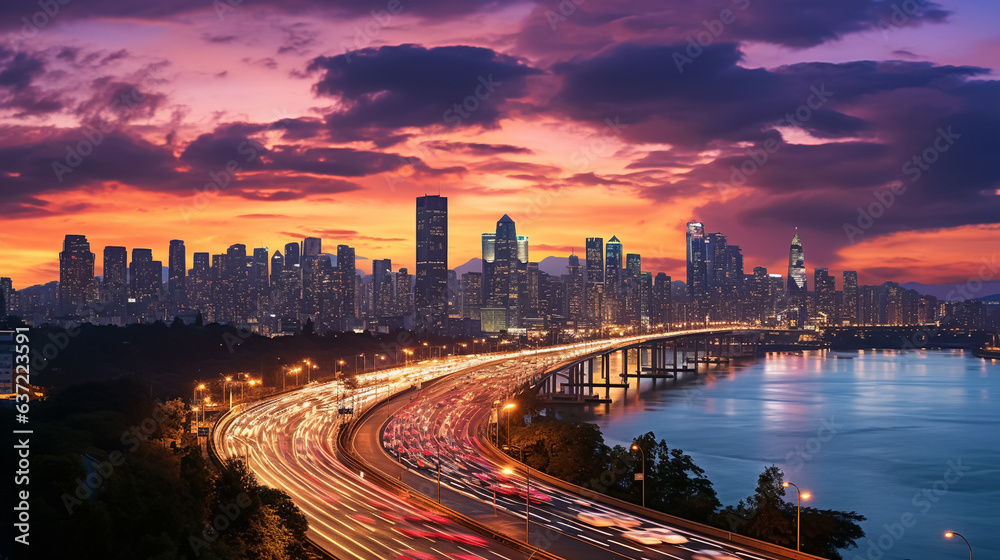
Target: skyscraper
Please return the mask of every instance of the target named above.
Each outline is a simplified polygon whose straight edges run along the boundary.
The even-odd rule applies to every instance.
[[[208,322],[213,321],[214,311],[212,297],[212,274],[210,253],[206,252],[194,252],[188,283],[189,303],[192,308],[203,314],[203,321]]]
[[[279,283],[284,266],[284,257],[281,252],[276,250],[273,254],[270,261],[270,275],[269,284],[273,287]]]
[[[448,305],[448,219],[447,198],[437,195],[427,195],[416,198],[416,274],[414,300],[416,312],[415,329],[442,334],[447,333]]]
[[[1,319],[16,312],[14,302],[15,291],[13,287],[12,279],[8,277],[0,277],[0,319]]]
[[[91,252],[89,243],[84,235],[66,235],[64,240],[63,249],[59,255],[60,269],[59,298],[60,312],[63,316],[72,317],[85,317],[89,315],[87,308],[96,295],[95,272],[95,254]]]
[[[184,240],[171,240],[169,244],[168,261],[168,299],[170,303],[172,311],[175,312],[186,304],[186,254]]]
[[[830,275],[827,268],[815,268],[814,273],[815,307],[817,316],[827,323],[834,323],[836,308],[836,297],[835,278]]]
[[[565,289],[566,308],[566,317],[571,320],[577,322],[582,321],[586,316],[586,310],[583,278],[580,269],[580,265],[579,256],[572,254],[568,257],[567,270],[567,277]]]
[[[858,277],[856,271],[843,271],[843,303],[840,315],[841,319],[851,325],[859,324],[859,298]]]
[[[103,253],[102,294],[103,312],[101,313],[102,319],[102,324],[111,324],[122,325],[126,321],[128,290],[128,279],[127,248],[120,246],[106,246]]]
[[[604,301],[605,303],[604,318],[614,323],[622,323],[624,316],[624,289],[623,260],[623,245],[616,236],[612,236],[605,245]]]
[[[482,284],[483,273],[471,272],[465,272],[461,277],[462,318],[474,321],[479,321],[481,317],[480,313],[482,305],[482,297],[483,293]]]
[[[372,263],[373,293],[373,313],[376,319],[379,319],[395,315],[395,308],[393,295],[395,287],[393,283],[391,259],[374,259]]]
[[[162,318],[159,312],[160,294],[162,283],[162,262],[153,260],[152,250],[147,248],[132,248],[132,259],[129,267],[130,299],[131,308],[128,313],[139,322],[149,322]]]
[[[604,255],[603,238],[589,236],[586,240],[586,276],[585,299],[585,311],[587,319],[594,325],[599,325],[602,319],[604,280]]]
[[[520,246],[514,221],[505,213],[497,223],[495,234],[483,234],[483,259],[484,305],[481,313],[483,331],[494,332],[519,325],[521,309],[519,300],[522,290],[520,279],[526,276],[526,263],[519,260]],[[528,252],[525,245],[524,253]]]
[[[790,295],[801,295],[807,293],[806,273],[803,248],[796,228],[789,250],[789,260],[787,282],[787,290]]]
[[[322,251],[322,241],[320,238],[310,237],[305,237],[302,242],[302,248],[301,257],[314,257],[319,255]]]
[[[284,248],[284,263],[286,268],[298,267],[301,265],[300,258],[300,247],[298,243],[287,243]]]
[[[340,314],[343,324],[341,328],[346,331],[354,327],[354,321],[357,317],[355,296],[357,280],[356,271],[356,259],[355,248],[343,244],[337,246],[337,269],[340,281],[340,290],[342,307]]]
[[[688,222],[686,230],[686,285],[687,295],[691,305],[693,318],[703,319],[707,308],[708,278],[707,274],[706,249],[704,241],[704,225],[699,222]]]

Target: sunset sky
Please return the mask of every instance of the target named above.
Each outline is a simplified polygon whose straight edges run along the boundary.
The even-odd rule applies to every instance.
[[[582,252],[585,236],[620,237],[626,252],[642,253],[644,269],[683,278],[685,222],[696,219],[743,247],[747,272],[759,264],[784,275],[792,230],[798,226],[809,268],[858,269],[861,281],[964,282],[997,253],[1000,224],[1000,31],[1000,5],[991,0],[934,3],[911,0],[648,0],[556,2],[432,0],[327,1],[305,0],[173,0],[165,2],[67,1],[51,16],[30,0],[0,4],[0,244],[0,276],[12,276],[16,288],[58,279],[57,255],[65,233],[85,234],[99,259],[104,246],[148,247],[165,263],[169,239],[184,238],[188,252],[221,252],[233,242],[274,250],[305,236],[320,236],[328,250],[343,242],[357,247],[359,269],[380,257],[414,269],[414,196],[439,193],[450,198],[450,268],[479,255],[479,236],[507,212],[531,242],[531,260]],[[871,220],[858,214],[875,203]]]

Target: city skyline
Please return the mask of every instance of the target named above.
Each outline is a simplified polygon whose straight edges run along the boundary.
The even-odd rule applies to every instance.
[[[35,35],[17,27],[0,54],[0,153],[4,254],[0,269],[20,287],[50,281],[58,273],[49,256],[68,232],[84,234],[95,244],[161,248],[180,236],[191,247],[215,248],[236,242],[275,249],[290,238],[317,237],[353,245],[360,257],[388,258],[415,271],[410,214],[413,196],[438,192],[448,196],[453,239],[448,262],[460,263],[478,254],[476,237],[500,209],[532,232],[538,257],[581,251],[593,219],[641,254],[659,257],[664,272],[680,279],[686,255],[682,244],[662,243],[683,234],[686,222],[698,219],[740,240],[745,259],[777,270],[784,257],[773,248],[797,225],[814,259],[833,270],[857,270],[865,282],[905,279],[925,283],[964,282],[995,252],[1000,172],[990,162],[999,137],[994,22],[1000,14],[995,2],[921,3],[900,18],[888,3],[866,0],[837,11],[831,3],[791,21],[780,3],[723,0],[672,8],[631,0],[620,13],[595,5],[562,14],[525,1],[456,8],[436,2],[389,14],[307,2],[243,5],[219,14],[209,6],[181,2],[155,14],[111,2],[62,12]],[[718,20],[726,8],[736,21]],[[25,17],[10,7],[11,22]]]

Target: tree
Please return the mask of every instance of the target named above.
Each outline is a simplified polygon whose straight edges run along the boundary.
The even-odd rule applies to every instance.
[[[312,320],[311,317],[308,317],[301,330],[301,334],[304,336],[311,336],[315,335],[314,324]]]

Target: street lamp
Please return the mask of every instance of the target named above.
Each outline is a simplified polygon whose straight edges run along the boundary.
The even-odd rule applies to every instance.
[[[637,444],[633,443],[631,446],[631,451],[638,451],[641,457],[641,461],[642,473],[640,479],[642,483],[642,491],[641,499],[642,507],[645,508],[645,473],[644,452]]]
[[[510,431],[509,433],[510,425],[510,410],[514,409],[517,406],[513,403],[508,403],[502,408],[506,413],[507,420],[507,424],[506,439],[508,446],[510,445]]]
[[[970,560],[972,560],[973,556],[971,544],[969,542],[965,537],[958,533],[953,531],[948,531],[944,533],[945,538],[951,539],[953,536],[957,536],[961,538],[967,545],[969,549],[969,556]]]
[[[345,360],[341,359],[342,360],[338,360],[337,365],[341,367],[335,370],[335,377],[339,378],[342,373],[343,366],[345,365]]]
[[[800,543],[801,525],[800,508],[802,499],[809,499],[812,495],[808,492],[802,492],[798,486],[790,482],[783,482],[782,486],[786,488],[789,486],[795,487],[797,492],[797,551],[800,551]]]

